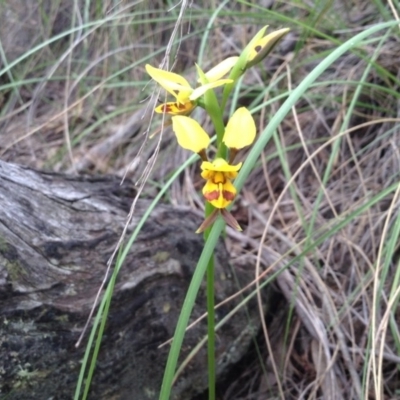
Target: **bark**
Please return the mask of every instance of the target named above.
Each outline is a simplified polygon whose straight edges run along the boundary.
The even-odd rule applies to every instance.
[[[42,399],[71,399],[75,389],[85,345],[75,346],[106,270],[106,264],[122,232],[134,194],[133,185],[127,181],[122,187],[118,178],[106,177],[73,177],[41,172],[0,161],[0,397],[7,395],[7,400]],[[157,399],[169,347],[157,347],[172,336],[186,291],[203,246],[203,237],[194,233],[201,221],[189,211],[159,205],[151,215],[131,249],[118,278],[94,376],[89,399]],[[249,315],[242,309],[219,330],[217,338],[218,376],[222,377],[233,363],[238,361],[249,345],[254,330],[257,310],[251,306]],[[207,387],[205,350],[202,350],[189,364],[175,386],[173,398],[187,400]],[[217,251],[216,294],[217,303],[237,291],[235,274],[230,268],[225,248],[221,245]],[[203,322],[188,333],[184,345],[184,357],[207,332]],[[144,199],[138,203],[129,232],[134,228],[150,202]],[[202,288],[193,315],[193,320],[205,312],[205,294]],[[218,309],[217,316],[220,320],[239,302],[235,300]],[[240,283],[252,278],[243,271],[238,274]]]

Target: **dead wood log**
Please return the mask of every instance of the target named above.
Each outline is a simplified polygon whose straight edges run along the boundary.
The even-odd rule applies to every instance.
[[[8,400],[57,399],[72,399],[85,346],[79,348],[75,346],[105,272],[107,262],[121,234],[134,193],[133,186],[126,182],[122,187],[118,178],[73,177],[41,172],[0,161],[0,399],[5,395]],[[172,336],[184,296],[203,245],[202,237],[193,233],[201,221],[187,210],[180,210],[167,206],[159,206],[145,225],[138,239],[133,246],[118,279],[90,393],[91,399],[157,399],[169,346],[159,349],[158,345]],[[217,334],[218,376],[222,376],[230,365],[238,360],[249,345],[254,328],[245,311],[241,309]],[[192,361],[175,386],[173,398],[186,400],[205,389],[207,384],[205,353],[203,349]],[[224,247],[220,246],[217,257],[216,286],[216,302],[234,293],[237,289]],[[183,351],[186,355],[206,332],[204,324],[200,324],[187,334]],[[193,319],[205,312],[205,295],[202,289],[193,314]],[[148,205],[148,200],[139,201],[130,230],[134,227]],[[232,302],[218,309],[217,315],[221,320],[238,302]],[[256,318],[256,307],[251,307],[249,315],[252,323]],[[241,281],[252,279],[243,272],[238,276]]]

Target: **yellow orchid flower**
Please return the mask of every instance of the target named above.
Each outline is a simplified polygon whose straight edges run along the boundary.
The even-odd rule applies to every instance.
[[[242,230],[235,219],[225,208],[235,199],[237,191],[232,183],[232,179],[235,179],[243,163],[234,165],[222,158],[218,158],[211,162],[207,160],[206,150],[210,142],[210,138],[197,121],[187,116],[172,116],[172,126],[180,146],[199,154],[203,160],[201,167],[202,171],[201,175],[206,182],[203,188],[203,194],[206,200],[213,205],[216,209],[203,223],[200,227],[197,232],[201,232],[213,223],[220,214],[228,224],[235,229]],[[234,156],[238,150],[249,145],[254,141],[256,133],[256,128],[253,118],[248,110],[244,107],[237,109],[228,122],[223,140],[232,153],[230,158],[233,160]]]
[[[232,179],[236,178],[238,172],[241,167],[242,163],[235,165],[230,165],[225,159],[217,158],[213,162],[203,161],[201,165],[202,172],[201,177],[207,181],[202,191],[205,199],[215,207],[215,209],[206,219],[197,230],[196,233],[201,233],[215,222],[216,218],[220,215],[222,216],[226,223],[234,229],[240,231],[242,230],[239,224],[230,212],[225,209],[236,197],[237,191],[231,181]]]
[[[176,101],[174,102],[167,102],[155,108],[156,113],[165,113],[173,115],[185,115],[190,114],[197,104],[196,100],[200,98],[207,91],[213,88],[232,82],[232,80],[226,79],[221,79],[210,82],[197,88],[193,89],[185,78],[178,74],[153,67],[148,64],[145,67],[148,74],[169,93],[175,97]]]
[[[215,208],[222,209],[227,207],[234,199],[237,193],[236,189],[231,182],[231,179],[236,178],[238,172],[241,167],[242,163],[235,165],[228,164],[227,161],[221,158],[217,158],[213,162],[203,161],[201,165],[202,172],[201,177],[207,181],[203,189],[203,194],[206,200],[212,204]]]
[[[205,199],[215,207],[215,209],[206,219],[197,230],[196,233],[200,233],[213,224],[218,216],[221,215],[227,224],[236,230],[242,230],[239,224],[229,211],[225,208],[235,199],[237,191],[230,179],[235,179],[242,164],[242,163],[235,165],[228,164],[227,161],[221,158],[217,158],[213,162],[203,161],[201,165],[202,172],[201,176],[207,181],[202,191]]]
[[[281,39],[281,38],[287,34],[291,30],[288,28],[284,28],[273,32],[257,40],[256,40],[254,44],[250,50],[247,58],[246,69],[250,68],[264,59],[272,50],[275,46]],[[265,30],[267,27],[262,28]]]
[[[215,207],[215,209],[206,219],[197,230],[196,233],[201,233],[215,222],[216,218],[221,215],[227,224],[236,230],[242,230],[239,224],[230,212],[225,209],[236,197],[237,191],[231,181],[236,177],[241,167],[242,163],[235,165],[230,165],[225,159],[217,158],[213,162],[203,161],[201,165],[202,172],[201,177],[207,181],[202,191],[205,199]]]

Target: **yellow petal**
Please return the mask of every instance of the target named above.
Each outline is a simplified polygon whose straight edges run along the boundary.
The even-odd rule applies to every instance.
[[[199,124],[198,122],[191,118],[184,116],[173,116],[172,121],[173,129],[177,138],[178,144],[182,147],[197,153],[207,148],[210,142],[210,139],[208,135]]]
[[[290,30],[289,28],[285,28],[273,32],[255,42],[254,47],[250,51],[247,60],[246,68],[249,68],[254,65],[258,63],[268,55],[283,36],[285,36]]]
[[[251,114],[247,108],[243,107],[237,109],[229,120],[225,130],[223,141],[228,148],[240,149],[244,147],[248,146],[253,143],[256,133],[256,128],[254,120]]]
[[[160,105],[155,108],[155,112],[164,114],[177,115],[189,115],[196,106],[196,103],[190,101],[183,104],[178,102],[170,102],[164,103]]]
[[[193,91],[186,79],[180,75],[167,71],[166,71],[153,67],[147,63],[145,67],[148,74],[167,91],[174,96],[177,97],[177,93],[175,92],[187,91],[190,93]]]
[[[209,82],[213,82],[218,80],[229,73],[239,58],[238,56],[233,56],[227,58],[215,66],[206,73],[205,74],[206,77]]]
[[[193,90],[193,91],[189,97],[190,100],[195,100],[202,96],[205,92],[213,88],[224,85],[224,84],[233,82],[233,80],[229,79],[224,79],[220,80],[203,85]]]
[[[214,171],[208,170],[206,169],[201,172],[201,177],[206,180],[210,180],[212,179],[214,175]]]
[[[230,173],[239,171],[242,165],[242,163],[240,163],[236,165],[231,165],[227,163],[227,161],[221,158],[216,158],[213,162],[203,161],[201,165],[201,169],[204,171],[208,171],[225,172]]]

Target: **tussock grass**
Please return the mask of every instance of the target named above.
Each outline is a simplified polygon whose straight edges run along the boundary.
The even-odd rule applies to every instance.
[[[245,231],[241,235],[228,229],[227,244],[234,264],[239,268],[253,268],[256,275],[266,276],[276,289],[276,307],[273,303],[259,339],[258,353],[251,366],[225,386],[225,399],[399,398],[398,371],[400,344],[398,327],[399,275],[399,166],[400,162],[399,95],[400,46],[398,28],[376,32],[339,57],[312,83],[270,135],[270,140],[253,168],[233,209],[233,213]],[[293,1],[252,4],[244,1],[230,2],[216,15],[215,10],[221,3],[194,4],[185,9],[170,2],[120,3],[113,8],[108,4],[94,1],[81,2],[82,8],[73,12],[52,8],[49,14],[39,9],[39,20],[43,27],[42,37],[15,60],[2,57],[0,92],[2,141],[0,151],[4,160],[56,171],[125,174],[137,180],[154,152],[160,151],[144,192],[155,197],[169,181],[171,188],[162,196],[176,206],[189,205],[201,213],[195,166],[186,169],[180,180],[175,173],[189,156],[177,147],[168,129],[164,131],[159,149],[157,139],[147,140],[143,133],[159,128],[159,120],[153,122],[146,101],[154,90],[143,70],[145,62],[156,64],[168,53],[168,63],[194,82],[193,62],[199,62],[204,69],[231,55],[237,54],[260,27],[268,23],[274,28],[290,26],[292,30],[279,47],[264,63],[261,72],[251,71],[243,81],[232,106],[245,105],[253,110],[260,132],[264,131],[283,103],[311,71],[343,43],[375,24],[393,19],[391,8],[379,0],[368,2],[322,1],[318,2]],[[181,10],[182,16],[176,38],[169,43]],[[209,132],[211,124],[199,111],[197,117]]]

